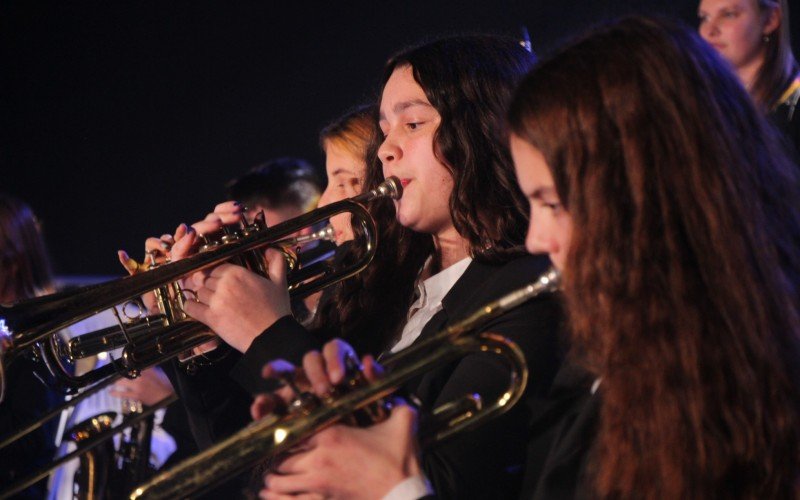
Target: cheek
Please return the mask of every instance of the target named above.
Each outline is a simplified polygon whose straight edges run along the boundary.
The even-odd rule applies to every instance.
[[[561,220],[559,230],[556,239],[556,243],[558,247],[559,253],[563,256],[564,260],[569,251],[571,243],[571,239],[572,229],[571,224],[569,220]]]
[[[347,184],[344,190],[344,196],[347,198],[351,198],[356,196],[360,194],[361,188],[360,190],[360,185],[351,184]]]
[[[427,183],[430,187],[431,192],[428,196],[437,196],[436,200],[445,204],[449,204],[449,200],[452,194],[455,184],[453,176],[445,166],[437,162],[434,169],[428,177],[428,181]]]
[[[729,32],[730,42],[737,53],[736,55],[745,56],[751,51],[758,49],[761,43],[761,36],[759,22],[752,20],[743,20],[730,26]]]
[[[339,245],[346,241],[353,239],[353,234],[352,227],[350,223],[350,213],[343,213],[331,217],[329,221],[336,233],[336,243]]]
[[[530,220],[525,242],[526,249],[529,253],[534,254],[548,253],[551,249],[548,243],[551,239],[550,235],[552,228],[552,224],[547,215],[542,211],[532,208],[530,211]]]
[[[345,225],[349,225],[348,222],[348,214],[343,213],[332,216],[328,221],[333,225],[335,229],[339,230],[345,227]]]

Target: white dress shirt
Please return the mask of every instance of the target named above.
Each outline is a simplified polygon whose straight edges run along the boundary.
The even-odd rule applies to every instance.
[[[426,477],[423,475],[419,476],[413,476],[408,478],[394,486],[381,500],[415,500],[433,494],[433,491]]]
[[[467,257],[417,284],[417,300],[410,306],[407,322],[401,334],[399,341],[392,347],[391,352],[397,352],[411,345],[420,335],[424,327],[433,316],[442,309],[442,300],[466,270],[472,261],[471,257]]]

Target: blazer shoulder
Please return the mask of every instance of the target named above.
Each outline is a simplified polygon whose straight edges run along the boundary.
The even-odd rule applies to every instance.
[[[500,264],[491,264],[473,261],[468,269],[442,301],[444,309],[448,310],[451,318],[458,318],[485,304],[532,282],[550,266],[550,262],[546,257],[530,255],[525,255]]]

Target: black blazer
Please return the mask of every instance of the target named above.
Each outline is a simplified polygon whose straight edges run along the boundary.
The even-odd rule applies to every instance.
[[[521,500],[580,499],[591,498],[588,486],[588,462],[595,439],[599,419],[600,399],[599,391],[592,394],[591,390],[595,377],[571,362],[565,362],[557,374],[547,403],[532,411],[534,417],[531,424],[526,471]]]
[[[530,371],[530,381],[526,393],[527,405],[521,404],[503,416],[473,431],[464,433],[422,454],[424,468],[439,498],[513,498],[519,493],[529,424],[531,417],[530,409],[545,400],[560,360],[558,333],[562,313],[554,296],[544,296],[494,320],[482,329],[504,335],[518,343],[527,357]],[[532,281],[547,268],[548,260],[539,257],[525,256],[501,265],[491,265],[473,261],[441,302],[443,307],[425,326],[418,341],[429,337],[453,322],[464,318],[485,304]],[[404,390],[415,395],[426,410],[471,393],[479,393],[487,403],[497,398],[506,388],[508,375],[500,362],[489,355],[471,355],[449,364],[408,383]],[[260,370],[264,362],[278,357],[297,364],[307,350],[320,348],[323,340],[303,328],[289,317],[285,317],[264,332],[237,363],[231,375],[241,386],[254,391],[261,387]]]
[[[492,321],[482,329],[503,335],[517,342],[527,357],[530,375],[525,397],[528,404],[520,404],[504,415],[473,431],[463,433],[423,453],[423,466],[439,498],[513,498],[519,494],[531,413],[529,409],[545,401],[559,364],[561,351],[558,338],[561,312],[557,299],[550,294],[528,303]],[[548,262],[545,258],[524,256],[504,264],[494,265],[473,261],[442,301],[443,309],[425,325],[419,339],[427,338],[454,321],[462,319],[486,303],[532,281],[547,268]],[[475,354],[441,367],[409,383],[404,389],[416,395],[425,410],[472,393],[479,393],[486,402],[496,399],[506,389],[508,376],[501,363],[492,356]],[[264,362],[280,358],[298,364],[307,350],[319,349],[326,340],[305,329],[289,316],[278,321],[259,336],[244,355],[231,357],[225,364],[232,367],[229,376],[244,390],[256,392],[264,387],[259,373]],[[201,417],[206,412],[208,421],[202,424],[207,439],[215,440],[214,432],[226,432],[228,425],[219,423],[231,411],[219,409],[218,402],[224,407],[234,402],[233,391],[215,388],[207,384],[231,386],[214,376],[205,375],[204,382],[202,404],[190,412],[190,419]],[[211,371],[223,369],[216,365]]]

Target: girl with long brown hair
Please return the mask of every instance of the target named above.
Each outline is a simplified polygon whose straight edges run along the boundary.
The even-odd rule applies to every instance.
[[[563,472],[568,464],[583,482],[577,491],[600,498],[795,498],[800,459],[800,319],[798,309],[800,215],[797,208],[797,182],[790,164],[775,146],[771,131],[733,77],[698,38],[671,23],[635,18],[595,31],[539,65],[520,86],[510,108],[511,144],[521,188],[532,204],[527,249],[548,252],[564,273],[564,291],[572,340],[571,361],[592,375],[594,386],[578,404],[578,417],[565,424],[537,495],[543,498],[565,486]],[[577,423],[591,427],[597,412],[595,443],[571,441]]]
[[[518,88],[509,108],[510,143],[520,187],[531,205],[526,248],[532,253],[546,253],[561,273],[572,348],[553,385],[549,408],[567,408],[554,418],[531,421],[529,476],[522,498],[707,499],[797,498],[800,463],[800,319],[798,308],[800,217],[797,180],[788,159],[775,151],[775,137],[738,82],[696,35],[667,21],[632,17],[593,31],[538,65]],[[307,474],[295,476],[294,488],[323,485],[357,499],[394,484],[397,491],[422,474],[413,438],[414,412],[400,405],[388,421],[365,430],[336,426],[311,438],[305,464],[289,463]],[[263,497],[267,499],[284,480],[278,474],[267,476]],[[369,373],[376,372],[371,358],[363,359]],[[325,356],[329,366],[337,363],[336,356]],[[326,373],[311,375],[314,384]]]

